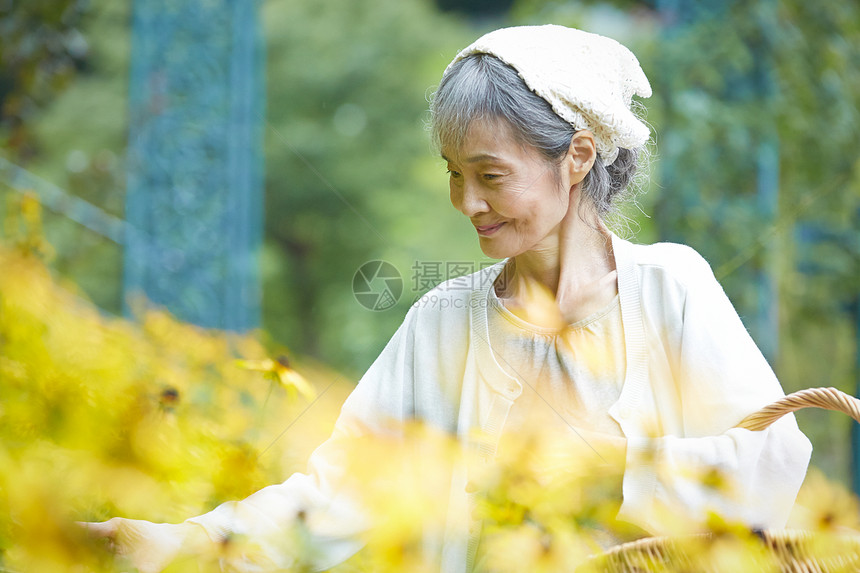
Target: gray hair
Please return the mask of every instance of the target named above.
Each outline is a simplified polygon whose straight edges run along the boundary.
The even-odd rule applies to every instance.
[[[529,89],[516,70],[490,54],[479,53],[470,55],[454,63],[443,78],[430,103],[430,130],[434,146],[439,150],[445,147],[460,148],[471,120],[496,117],[506,121],[519,141],[536,148],[549,164],[559,165],[570,145],[571,140],[577,129],[554,112],[549,103]],[[608,167],[598,155],[592,168],[583,181],[581,190],[590,199],[600,216],[610,214],[618,196],[630,186],[638,169],[640,157],[647,157],[647,148],[631,149],[619,148],[618,158]]]

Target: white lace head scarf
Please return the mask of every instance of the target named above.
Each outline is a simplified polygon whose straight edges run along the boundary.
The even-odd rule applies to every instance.
[[[631,111],[632,96],[651,97],[651,87],[635,56],[625,47],[616,41],[599,35],[557,25],[545,25],[504,28],[488,33],[460,52],[446,69],[446,75],[454,63],[472,54],[483,53],[492,55],[514,68],[530,89],[549,103],[556,114],[568,122],[577,130],[589,129],[594,135],[597,152],[607,166],[616,160],[619,147],[629,149],[640,147],[648,141],[650,134],[648,127]]]

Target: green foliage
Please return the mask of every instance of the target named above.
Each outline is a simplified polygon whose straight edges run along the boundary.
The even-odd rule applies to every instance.
[[[126,141],[126,94],[129,45],[129,4],[121,2],[93,2],[87,7],[86,18],[74,21],[78,27],[68,33],[82,34],[87,47],[86,66],[78,70],[74,80],[61,91],[41,96],[39,107],[31,109],[26,122],[30,151],[22,156],[7,138],[0,148],[5,155],[47,180],[115,215],[124,216],[124,161]],[[74,281],[103,309],[118,314],[121,308],[122,252],[120,247],[60,215],[45,212],[45,235],[57,252],[53,263],[60,272]],[[42,6],[45,18],[61,18],[64,13],[53,3],[38,3],[33,4],[19,3],[23,6],[53,4],[53,9]],[[15,89],[29,94],[27,85],[18,83]],[[0,184],[3,196],[15,193]],[[31,31],[39,26],[31,25],[22,29]],[[51,66],[48,60],[40,60],[42,66]],[[3,128],[0,132],[8,136],[11,132]]]
[[[381,349],[419,292],[411,288],[411,268],[418,260],[473,261],[482,259],[470,227],[448,204],[443,165],[432,154],[424,128],[427,95],[447,62],[473,34],[453,17],[440,15],[427,2],[389,0],[354,6],[332,1],[264,2],[262,17],[267,46],[266,201],[265,243],[262,255],[264,286],[264,327],[282,343],[360,374]],[[28,123],[38,142],[39,153],[24,164],[31,171],[112,213],[123,214],[127,71],[129,59],[129,4],[93,1],[84,32],[89,44],[88,66],[70,87]],[[101,307],[116,313],[121,309],[122,249],[61,217],[46,212],[46,235],[58,252],[53,265],[77,283]],[[363,262],[383,258],[397,265],[407,286],[399,305],[380,314],[367,311],[352,298],[352,276]]]
[[[320,2],[270,3],[263,8],[268,42],[267,187],[266,214],[267,259],[275,264],[266,270],[265,295],[266,329],[292,347],[360,371],[369,365],[399,323],[407,307],[419,293],[410,290],[411,267],[416,260],[476,260],[476,242],[447,201],[447,189],[441,162],[432,158],[424,128],[428,89],[437,82],[445,65],[470,36],[457,22],[437,14],[424,2],[389,1],[355,5],[331,0]],[[359,266],[371,259],[384,259],[396,264],[407,286],[399,306],[382,313],[372,313],[357,304],[351,294],[352,278]]]
[[[67,86],[79,68],[86,64],[88,53],[88,44],[80,30],[88,8],[87,2],[79,0],[33,0],[28,2],[8,2],[0,6],[0,59],[0,143],[19,157],[25,157],[35,152],[35,142],[29,130],[28,122],[37,111]]]

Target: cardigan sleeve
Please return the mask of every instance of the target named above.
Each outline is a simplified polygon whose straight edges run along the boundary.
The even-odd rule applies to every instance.
[[[766,430],[754,432],[733,427],[747,415],[784,395],[782,388],[705,260],[693,252],[678,287],[665,295],[664,304],[676,325],[666,327],[667,347],[675,385],[652,384],[656,391],[674,391],[673,400],[664,400],[661,415],[674,418],[671,431],[659,432],[655,435],[629,437],[622,512],[654,533],[676,531],[694,524],[701,526],[710,512],[760,528],[783,528],[804,478],[811,454],[811,443],[799,430],[793,415],[785,416]]]
[[[294,474],[282,483],[266,487],[241,501],[224,503],[208,513],[186,520],[203,527],[214,544],[242,537],[249,539],[250,554],[231,554],[232,566],[246,568],[251,564],[284,569],[310,565],[315,570],[327,569],[347,559],[363,546],[358,536],[371,525],[349,485],[347,457],[352,444],[363,436],[396,432],[400,422],[410,417],[412,409],[411,368],[413,345],[413,314],[411,310],[402,324],[345,402],[331,437],[314,451],[309,460],[307,472]]]

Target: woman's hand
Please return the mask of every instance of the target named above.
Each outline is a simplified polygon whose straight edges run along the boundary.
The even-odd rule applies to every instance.
[[[92,537],[106,539],[110,551],[127,560],[142,573],[157,573],[161,571],[177,558],[180,554],[195,550],[201,546],[204,541],[205,533],[201,527],[192,523],[170,524],[152,522],[115,517],[103,522],[78,522]]]

